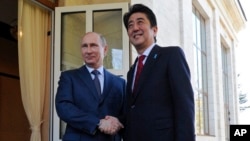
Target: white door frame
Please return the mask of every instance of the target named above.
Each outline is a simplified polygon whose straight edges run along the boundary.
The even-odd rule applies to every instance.
[[[62,13],[79,12],[85,12],[86,14],[86,21],[90,21],[86,23],[86,32],[88,32],[92,31],[92,19],[93,15],[92,14],[94,10],[104,10],[121,9],[122,11],[122,15],[124,15],[128,10],[128,3],[113,3],[111,4],[103,4],[87,5],[77,6],[57,7],[55,10],[55,17],[54,44],[54,48],[52,58],[53,58],[52,73],[52,87],[51,106],[50,135],[50,140],[53,141],[61,141],[60,136],[60,120],[56,113],[54,99],[55,101],[55,97],[57,90],[59,77],[61,72],[60,68],[61,64],[61,17]],[[129,41],[125,27],[122,24],[122,34],[123,54],[122,59],[123,63],[122,69],[118,70],[112,69],[108,69],[111,73],[122,76],[124,78],[126,78],[126,74],[129,68]]]

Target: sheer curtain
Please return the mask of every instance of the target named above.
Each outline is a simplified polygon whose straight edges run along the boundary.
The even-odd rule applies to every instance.
[[[48,94],[48,85],[49,74],[50,48],[49,44],[50,40],[47,32],[50,30],[50,12],[34,4],[27,0],[18,0],[18,45],[19,67],[20,78],[21,90],[21,95],[25,111],[30,124],[30,128],[32,132],[31,135],[30,141],[41,141],[41,125],[44,121],[43,117],[44,111],[45,96]]]

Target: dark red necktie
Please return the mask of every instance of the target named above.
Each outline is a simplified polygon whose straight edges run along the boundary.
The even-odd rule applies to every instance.
[[[136,91],[137,87],[140,74],[143,68],[143,61],[146,56],[145,55],[141,55],[138,59],[137,68],[136,74],[134,82],[133,93]]]

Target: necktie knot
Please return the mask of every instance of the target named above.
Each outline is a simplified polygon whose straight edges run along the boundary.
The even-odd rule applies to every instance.
[[[141,55],[140,57],[139,55],[138,62],[138,63],[142,63],[146,56],[145,55]]]
[[[97,70],[92,70],[94,71],[90,72],[96,76],[97,76],[101,73]]]

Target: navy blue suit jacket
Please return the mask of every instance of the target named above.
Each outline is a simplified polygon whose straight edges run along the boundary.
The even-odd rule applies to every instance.
[[[127,101],[128,99],[127,115],[125,127],[125,137],[124,141],[195,141],[194,118],[194,97],[192,87],[190,81],[190,71],[183,52],[180,47],[165,47],[163,48],[155,45],[151,51],[145,63],[138,82],[137,91],[132,94],[132,90],[131,90],[135,65],[136,63],[131,67],[127,75]]]
[[[67,123],[66,131],[63,137],[63,141],[120,141],[120,135],[118,134],[114,136],[107,135],[102,133],[97,130],[97,125],[101,119],[108,115],[114,116],[118,118],[122,117],[124,113],[125,95],[126,84],[124,79],[121,78],[110,73],[104,69],[104,88],[101,99],[98,95],[93,81],[89,72],[85,66],[80,67],[82,68],[66,71],[61,73],[60,79],[55,101],[56,101],[56,110],[58,115],[61,119]]]

